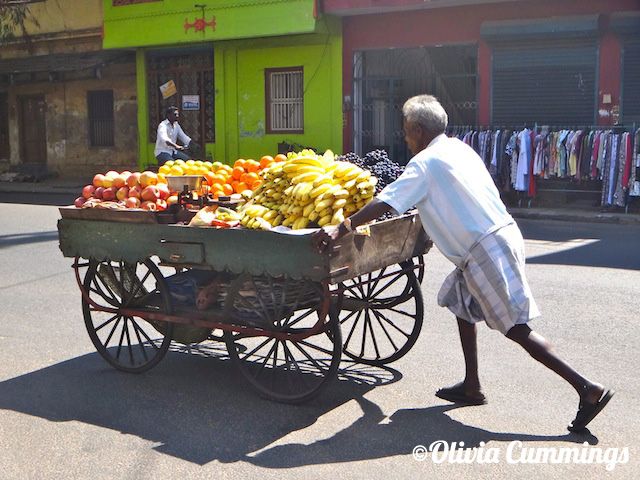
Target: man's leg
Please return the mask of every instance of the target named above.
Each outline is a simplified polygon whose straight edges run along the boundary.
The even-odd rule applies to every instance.
[[[476,325],[461,318],[457,317],[458,327],[465,364],[465,377],[463,381],[453,386],[441,389],[436,392],[436,396],[443,399],[459,403],[474,404],[481,404],[486,403],[486,399],[482,393],[478,373],[477,344],[477,332]]]
[[[156,157],[158,164],[159,167],[165,164],[167,161],[172,159],[172,155],[166,152],[160,152]]]
[[[614,394],[614,390],[607,390],[600,384],[591,381],[581,375],[553,352],[549,343],[540,335],[533,331],[526,325],[516,325],[507,332],[507,337],[521,345],[532,357],[559,375],[574,387],[580,398],[579,408],[576,417],[568,427],[569,431],[576,432],[582,431],[600,412],[607,404]]]
[[[181,151],[174,151],[173,154],[173,159],[176,160],[180,159],[185,160],[185,161],[190,159],[189,155],[188,155]]]
[[[536,360],[559,375],[572,385],[579,395],[581,400],[589,403],[593,403],[597,402],[604,392],[604,387],[600,384],[592,382],[581,375],[566,362],[556,355],[551,346],[544,337],[535,332],[526,324],[521,324],[513,327],[508,331],[506,336],[520,345]]]

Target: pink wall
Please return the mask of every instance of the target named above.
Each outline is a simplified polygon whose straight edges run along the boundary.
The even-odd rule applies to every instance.
[[[640,0],[539,0],[535,2],[517,1],[453,7],[424,9],[378,14],[347,16],[343,18],[343,95],[352,95],[352,63],[354,52],[358,50],[423,46],[453,43],[469,43],[478,44],[478,123],[487,125],[490,121],[491,49],[480,37],[481,24],[487,21],[601,14],[599,77],[599,110],[603,113],[598,122],[604,125],[612,123],[611,111],[619,104],[620,95],[621,45],[616,35],[609,31],[609,15],[614,12],[640,10]],[[372,6],[405,5],[423,3],[417,0],[324,0],[325,13],[340,13],[338,8],[358,8]],[[352,112],[345,112],[344,147],[346,152],[352,148]],[[611,104],[602,103],[604,94],[611,94]]]

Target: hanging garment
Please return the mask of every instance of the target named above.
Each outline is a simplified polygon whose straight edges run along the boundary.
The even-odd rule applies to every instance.
[[[514,187],[517,191],[529,191],[529,166],[531,154],[531,138],[529,129],[526,128],[519,133],[517,138],[518,152],[516,179]]]

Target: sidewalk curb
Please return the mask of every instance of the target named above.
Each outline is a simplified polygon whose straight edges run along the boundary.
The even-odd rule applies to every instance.
[[[513,209],[508,212],[515,218],[542,220],[552,220],[574,222],[603,223],[627,225],[640,225],[640,215],[629,213],[614,213],[592,212],[587,211],[581,212],[577,212],[569,210],[565,211],[549,210],[540,209],[533,211],[522,209]]]

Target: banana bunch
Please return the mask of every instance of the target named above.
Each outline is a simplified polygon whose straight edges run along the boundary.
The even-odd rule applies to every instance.
[[[240,222],[249,228],[269,228],[280,225],[298,229],[314,226],[336,225],[360,209],[373,198],[377,179],[368,171],[348,162],[336,161],[332,152],[328,151],[322,156],[310,150],[303,150],[298,153],[289,153],[286,162],[275,164],[263,172],[263,183],[254,194],[253,198],[242,210],[243,218]]]

